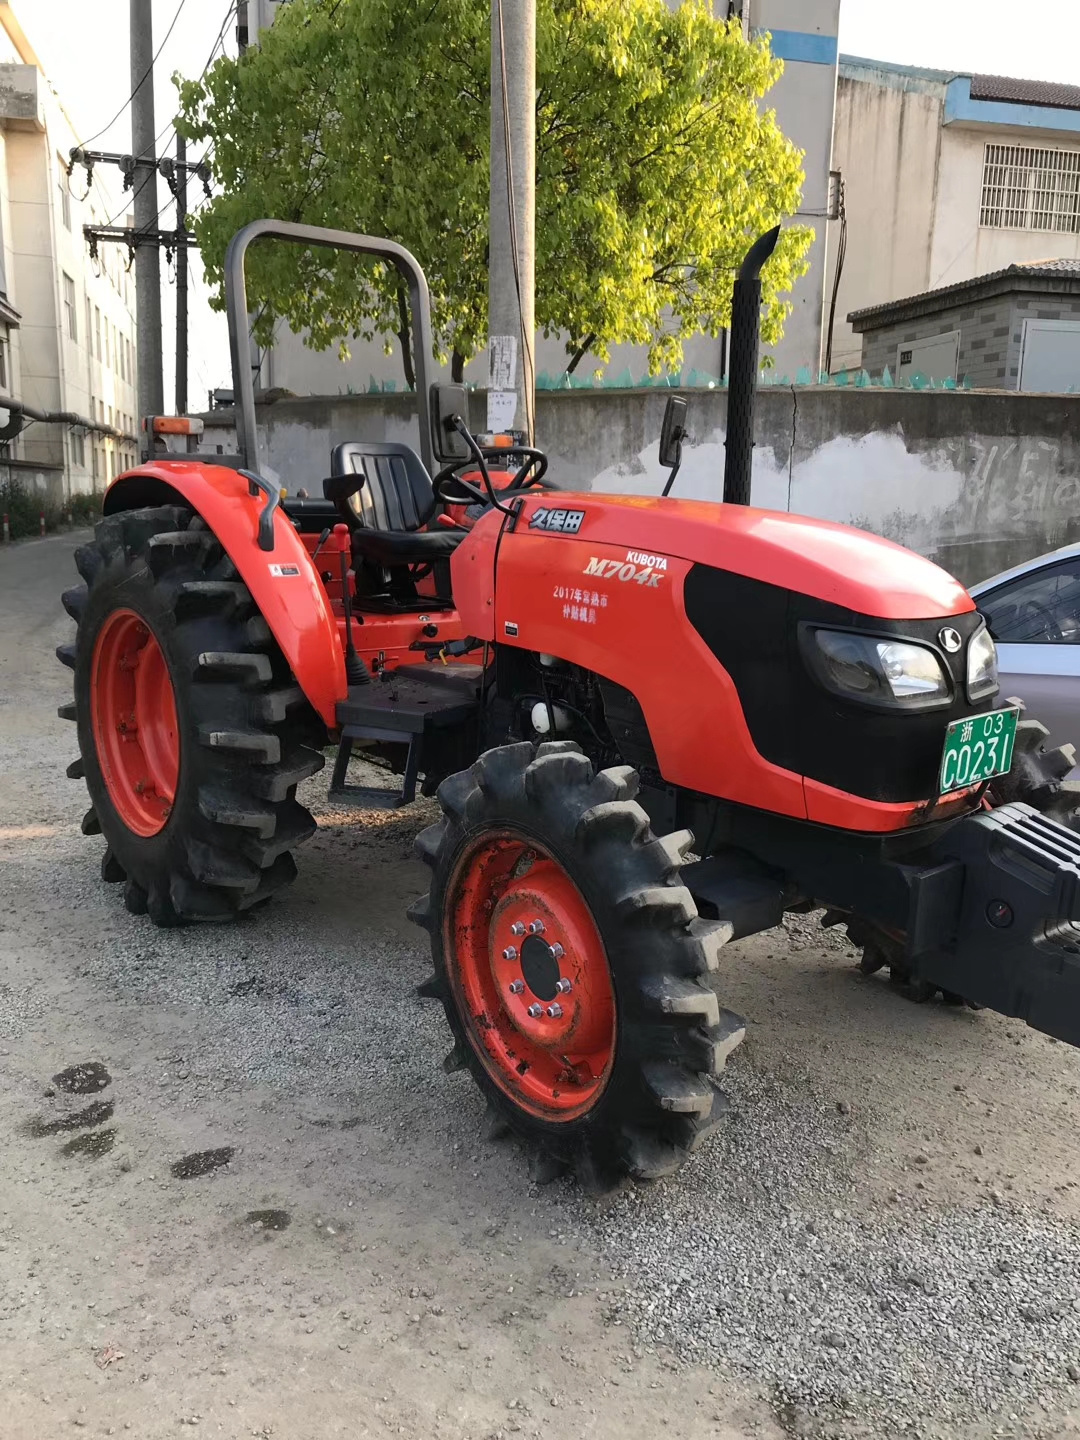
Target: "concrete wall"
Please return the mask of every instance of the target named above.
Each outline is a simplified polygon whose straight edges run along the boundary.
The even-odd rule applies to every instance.
[[[1080,536],[1080,431],[1076,399],[1035,395],[775,387],[760,391],[753,479],[753,503],[858,525],[894,539],[938,561],[969,583]],[[543,392],[537,398],[538,432],[550,455],[552,479],[564,487],[641,494],[659,493],[665,477],[657,462],[664,391]],[[360,436],[417,443],[412,397],[402,395],[281,401],[260,409],[261,464],[272,468],[293,492],[302,485],[319,495],[333,445]],[[674,494],[716,500],[722,495],[726,392],[690,393],[689,437]],[[231,411],[208,414],[205,443],[232,449]],[[482,424],[485,399],[479,391],[470,396],[472,424]]]
[[[1066,232],[980,226],[985,150],[988,143],[1070,150],[1080,149],[1080,137],[1074,132],[1035,128],[971,126],[953,123],[943,128],[930,268],[930,288],[954,284],[973,276],[991,273],[1013,264],[1050,258],[1080,258],[1080,235]],[[1054,111],[1046,111],[1049,128]]]
[[[814,227],[815,239],[808,257],[811,269],[797,282],[790,297],[793,308],[779,346],[771,347],[777,374],[795,376],[803,366],[816,375],[821,363],[828,224],[829,175],[833,162],[833,140],[836,97],[840,0],[750,0],[749,15],[751,30],[768,30],[772,36],[772,52],[784,60],[784,73],[764,102],[775,111],[781,130],[805,152],[801,222]]]
[[[838,79],[834,163],[844,178],[848,224],[847,254],[839,291],[832,355],[833,371],[856,367],[861,363],[861,341],[845,320],[852,310],[923,292],[930,287],[930,245],[934,221],[936,173],[945,85],[917,75],[845,61]],[[829,279],[835,274],[839,226],[831,227]]]

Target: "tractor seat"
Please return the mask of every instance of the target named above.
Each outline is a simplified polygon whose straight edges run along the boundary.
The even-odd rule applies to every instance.
[[[397,565],[427,563],[450,557],[466,532],[447,529],[418,532],[382,531],[357,528],[352,531],[353,550],[367,560],[385,569]]]
[[[332,449],[332,476],[324,482],[324,496],[335,503],[339,514],[351,526],[353,550],[381,568],[432,562],[450,556],[466,533],[449,529],[421,530],[437,510],[431,480],[419,456],[408,446],[399,443],[345,442]]]

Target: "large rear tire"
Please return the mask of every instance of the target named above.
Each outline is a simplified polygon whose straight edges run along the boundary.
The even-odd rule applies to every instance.
[[[313,715],[236,569],[204,522],[185,507],[171,506],[121,512],[98,523],[93,542],[76,551],[76,565],[85,583],[64,593],[63,604],[78,625],[75,643],[58,647],[58,658],[74,672],[74,702],[58,712],[77,723],[81,756],[67,772],[85,778],[91,802],[82,830],[105,835],[102,879],[123,884],[126,907],[164,927],[195,921],[227,921],[265,900],[296,877],[291,850],[315,832],[313,817],[295,799],[296,784],[322,767],[323,755],[301,743],[313,734]]]
[[[572,1166],[586,1183],[606,1188],[621,1175],[653,1180],[674,1172],[720,1121],[726,1103],[714,1080],[743,1036],[744,1022],[719,1006],[708,981],[731,926],[702,920],[677,874],[693,838],[687,830],[657,839],[635,797],[638,778],[628,766],[597,772],[572,742],[512,745],[488,751],[467,771],[447,778],[437,791],[444,818],[418,838],[418,851],[433,871],[431,893],[412,908],[411,917],[430,931],[436,975],[423,992],[441,997],[455,1043],[446,1066],[470,1070],[500,1124],[511,1128],[530,1147],[540,1179]]]

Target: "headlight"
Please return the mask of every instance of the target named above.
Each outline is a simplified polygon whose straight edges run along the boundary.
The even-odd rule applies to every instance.
[[[999,689],[999,680],[996,645],[985,625],[973,635],[968,647],[966,688],[969,701],[975,702],[995,695]]]
[[[931,708],[950,702],[951,694],[949,680],[936,654],[931,649],[912,643],[843,631],[812,629],[807,636],[808,657],[820,680],[836,694],[871,705],[912,710]]]

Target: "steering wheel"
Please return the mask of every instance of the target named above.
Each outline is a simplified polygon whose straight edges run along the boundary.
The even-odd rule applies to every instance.
[[[1025,610],[1032,612],[1042,621],[1047,638],[1051,642],[1062,642],[1064,637],[1059,624],[1052,610],[1041,602],[1031,599],[1026,602]]]
[[[461,466],[468,464],[475,465],[475,461],[469,460],[447,466],[436,475],[432,486],[434,495],[437,501],[446,505],[461,506],[479,503],[486,507],[493,502],[483,486],[465,479],[457,473]]]
[[[544,452],[530,447],[516,446],[511,450],[500,447],[486,446],[479,449],[486,463],[501,462],[510,454],[524,457],[509,486],[497,491],[499,498],[511,497],[539,485],[548,468],[548,459]],[[484,487],[464,478],[457,472],[466,467],[477,468],[475,457],[468,457],[452,463],[439,472],[433,482],[433,491],[437,500],[448,505],[492,504],[492,499]]]

